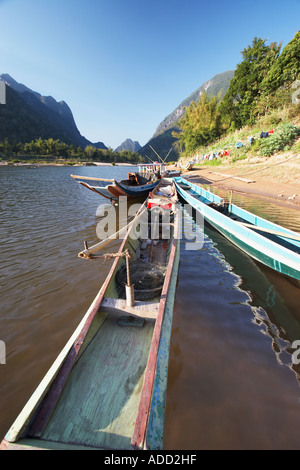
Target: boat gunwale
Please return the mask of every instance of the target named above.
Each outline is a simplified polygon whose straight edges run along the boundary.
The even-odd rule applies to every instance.
[[[247,210],[232,203],[230,203],[230,207],[235,209],[240,212],[251,217],[255,217],[257,221],[265,223],[267,227],[279,229],[284,231],[283,233],[294,235],[299,235],[294,231],[290,229],[286,228],[264,218],[258,215],[254,214]],[[176,177],[175,180],[177,184],[181,182],[188,185],[192,190],[196,188],[200,189],[202,197],[207,197],[201,192],[205,192],[213,196],[213,198],[220,202],[223,198],[215,194],[210,191],[205,189],[200,186],[185,179],[181,177]],[[253,223],[253,226],[259,229],[259,225]],[[199,201],[206,205],[203,201]],[[300,246],[300,243],[295,246]],[[197,190],[194,191],[199,194]],[[281,236],[285,239],[284,235]]]
[[[175,183],[179,193],[198,210],[200,211],[206,220],[222,233],[222,229],[228,232],[229,226],[233,229],[232,234],[235,238],[261,252],[263,247],[263,253],[267,255],[269,258],[274,260],[274,250],[276,254],[276,260],[280,263],[298,273],[300,278],[299,264],[300,258],[299,254],[276,242],[237,222],[226,215],[217,211],[204,202],[196,198],[184,189],[180,187],[179,183],[182,182],[186,184],[193,190],[192,184],[202,190],[200,186],[195,185],[182,178],[175,178]],[[266,264],[270,267],[281,274],[285,273],[273,266]],[[286,274],[293,279],[299,279],[293,275]],[[207,192],[220,199],[219,197],[208,191]],[[283,227],[277,225],[278,228],[283,229]],[[230,238],[232,243],[237,244]],[[296,232],[290,231],[293,235]],[[257,261],[262,261],[256,257]],[[267,219],[259,218],[266,221]],[[245,211],[252,215],[249,211]],[[252,255],[248,253],[249,257]]]
[[[115,182],[114,186],[123,191],[128,195],[139,195],[139,196],[149,192],[150,191],[154,190],[162,180],[158,180],[153,182],[151,181],[145,184],[136,186],[132,185],[131,186],[120,182]]]

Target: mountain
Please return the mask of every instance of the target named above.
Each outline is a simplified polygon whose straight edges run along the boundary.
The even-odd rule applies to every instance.
[[[184,108],[189,106],[192,101],[197,102],[200,96],[205,91],[209,97],[218,95],[219,93],[222,99],[229,87],[230,81],[234,75],[234,71],[227,71],[216,75],[206,82],[205,82],[195,91],[179,104],[175,110],[166,117],[164,119],[158,126],[153,136],[146,145],[139,150],[139,154],[145,157],[148,156],[152,159],[158,159],[154,152],[150,149],[150,145],[154,148],[163,159],[169,154],[167,161],[175,161],[178,157],[178,152],[173,148],[171,152],[169,152],[176,140],[172,135],[172,132],[178,130],[175,123],[184,115]]]
[[[133,141],[130,139],[126,139],[122,144],[115,149],[116,152],[120,152],[124,150],[132,152],[138,152],[141,148],[141,146],[138,141]]]
[[[101,142],[94,144],[81,135],[77,127],[71,110],[65,101],[58,102],[51,96],[43,96],[39,93],[16,81],[8,74],[1,74],[0,79],[6,83],[6,105],[0,107],[0,140],[8,139],[23,143],[40,138],[45,139],[51,138],[60,140],[68,145],[72,144],[84,148],[89,144],[97,148],[108,148]]]
[[[184,113],[184,107],[188,107],[192,101],[197,102],[200,96],[204,92],[206,92],[207,96],[210,97],[220,94],[221,99],[225,94],[229,87],[230,81],[234,75],[234,71],[227,71],[216,75],[211,79],[205,82],[195,91],[188,97],[170,114],[159,124],[153,137],[155,137],[171,127],[181,118]]]

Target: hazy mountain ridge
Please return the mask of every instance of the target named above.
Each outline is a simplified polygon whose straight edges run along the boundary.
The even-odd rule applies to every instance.
[[[227,71],[216,75],[212,78],[203,83],[199,88],[190,95],[171,113],[161,122],[154,133],[153,138],[164,132],[169,128],[174,126],[175,123],[181,118],[184,113],[184,107],[188,107],[192,101],[197,102],[201,94],[205,92],[209,97],[218,95],[220,93],[221,99],[225,94],[229,87],[230,81],[234,75],[234,71]]]
[[[115,149],[116,152],[120,152],[125,150],[128,151],[135,153],[139,151],[141,148],[141,146],[138,141],[133,141],[129,138],[128,138],[119,146]]]
[[[6,90],[7,94],[7,101],[6,105],[0,108],[0,121],[1,125],[0,136],[1,139],[6,138],[24,142],[36,139],[40,137],[44,139],[51,138],[60,140],[68,144],[73,144],[83,148],[89,145],[99,148],[108,149],[102,142],[93,143],[81,135],[77,127],[71,110],[65,101],[58,102],[51,96],[43,96],[39,93],[16,81],[8,74],[1,74],[0,78],[8,85]],[[31,127],[29,125],[30,121]]]
[[[219,94],[222,99],[229,87],[230,81],[234,75],[234,71],[227,71],[216,75],[202,84],[200,87],[179,104],[179,106],[162,121],[158,126],[153,136],[146,145],[139,150],[139,154],[146,158],[147,157],[157,160],[155,153],[151,150],[150,145],[154,148],[163,159],[169,154],[167,161],[173,161],[177,159],[179,154],[177,150],[173,148],[171,152],[170,151],[177,139],[172,136],[172,132],[178,130],[175,123],[184,115],[184,108],[189,106],[192,101],[197,102],[200,96],[205,91],[209,97],[215,96]]]
[[[84,148],[89,145],[99,149],[108,149],[102,142],[92,143],[81,135],[77,127],[71,110],[65,101],[58,102],[51,96],[43,96],[39,93],[16,81],[8,74],[1,74],[0,78],[7,83],[7,106],[0,106],[0,140],[8,139],[18,142],[28,142],[39,138],[46,139],[51,138],[60,140],[68,145],[72,144]],[[153,136],[145,146],[141,147],[139,142],[127,139],[114,150],[118,152],[125,150],[138,153],[144,157],[157,160],[157,156],[150,148],[150,144],[163,159],[169,154],[168,160],[177,160],[178,152],[171,148],[176,140],[172,135],[172,131],[177,130],[176,123],[184,113],[184,108],[189,106],[193,100],[197,102],[201,93],[206,92],[209,97],[219,94],[224,97],[235,71],[228,71],[216,75],[204,83],[190,95],[171,113],[159,124]]]

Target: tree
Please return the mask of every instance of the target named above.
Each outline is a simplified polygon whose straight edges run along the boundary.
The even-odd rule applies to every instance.
[[[294,37],[283,50],[281,54],[268,71],[261,84],[262,90],[265,95],[276,92],[281,87],[290,87],[294,81],[300,78],[300,32],[297,32]]]
[[[92,145],[88,145],[86,146],[84,151],[88,159],[93,159],[95,152],[96,154],[95,150],[97,150]]]
[[[246,124],[250,121],[252,108],[260,96],[261,90],[261,84],[268,71],[276,61],[280,52],[281,46],[276,43],[272,43],[268,47],[263,39],[255,37],[250,45],[242,51],[243,61],[237,67],[233,78],[230,83],[229,89],[225,95],[221,109],[227,116],[231,122],[233,122],[235,127],[239,128]]]
[[[181,149],[185,149],[186,153],[194,152],[200,145],[205,145],[220,136],[222,132],[221,117],[218,107],[219,102],[219,98],[217,97],[208,98],[206,93],[202,93],[199,99],[198,103],[192,102],[189,107],[185,108],[185,115],[181,118],[177,124],[181,131],[172,133],[173,137],[178,138]]]

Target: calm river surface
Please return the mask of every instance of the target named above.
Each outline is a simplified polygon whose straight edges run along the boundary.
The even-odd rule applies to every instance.
[[[300,338],[300,290],[277,274],[253,261],[216,232],[205,227],[203,246],[195,250],[187,250],[186,239],[181,239],[181,253],[172,332],[165,430],[165,449],[300,449],[300,367],[292,364],[292,342]],[[88,308],[102,284],[110,268],[110,262],[81,260],[76,256],[83,248],[83,241],[88,240],[90,245],[97,242],[96,227],[99,217],[95,215],[99,204],[108,202],[70,179],[70,173],[116,179],[125,177],[132,167],[40,167],[32,170],[22,167],[0,167],[1,239],[0,271],[1,275],[0,320],[0,340],[6,344],[6,364],[0,365],[0,438],[4,435],[57,356]],[[233,202],[291,229],[300,232],[300,212],[260,200],[234,195]],[[186,214],[184,235],[189,236],[200,231],[193,218]]]

